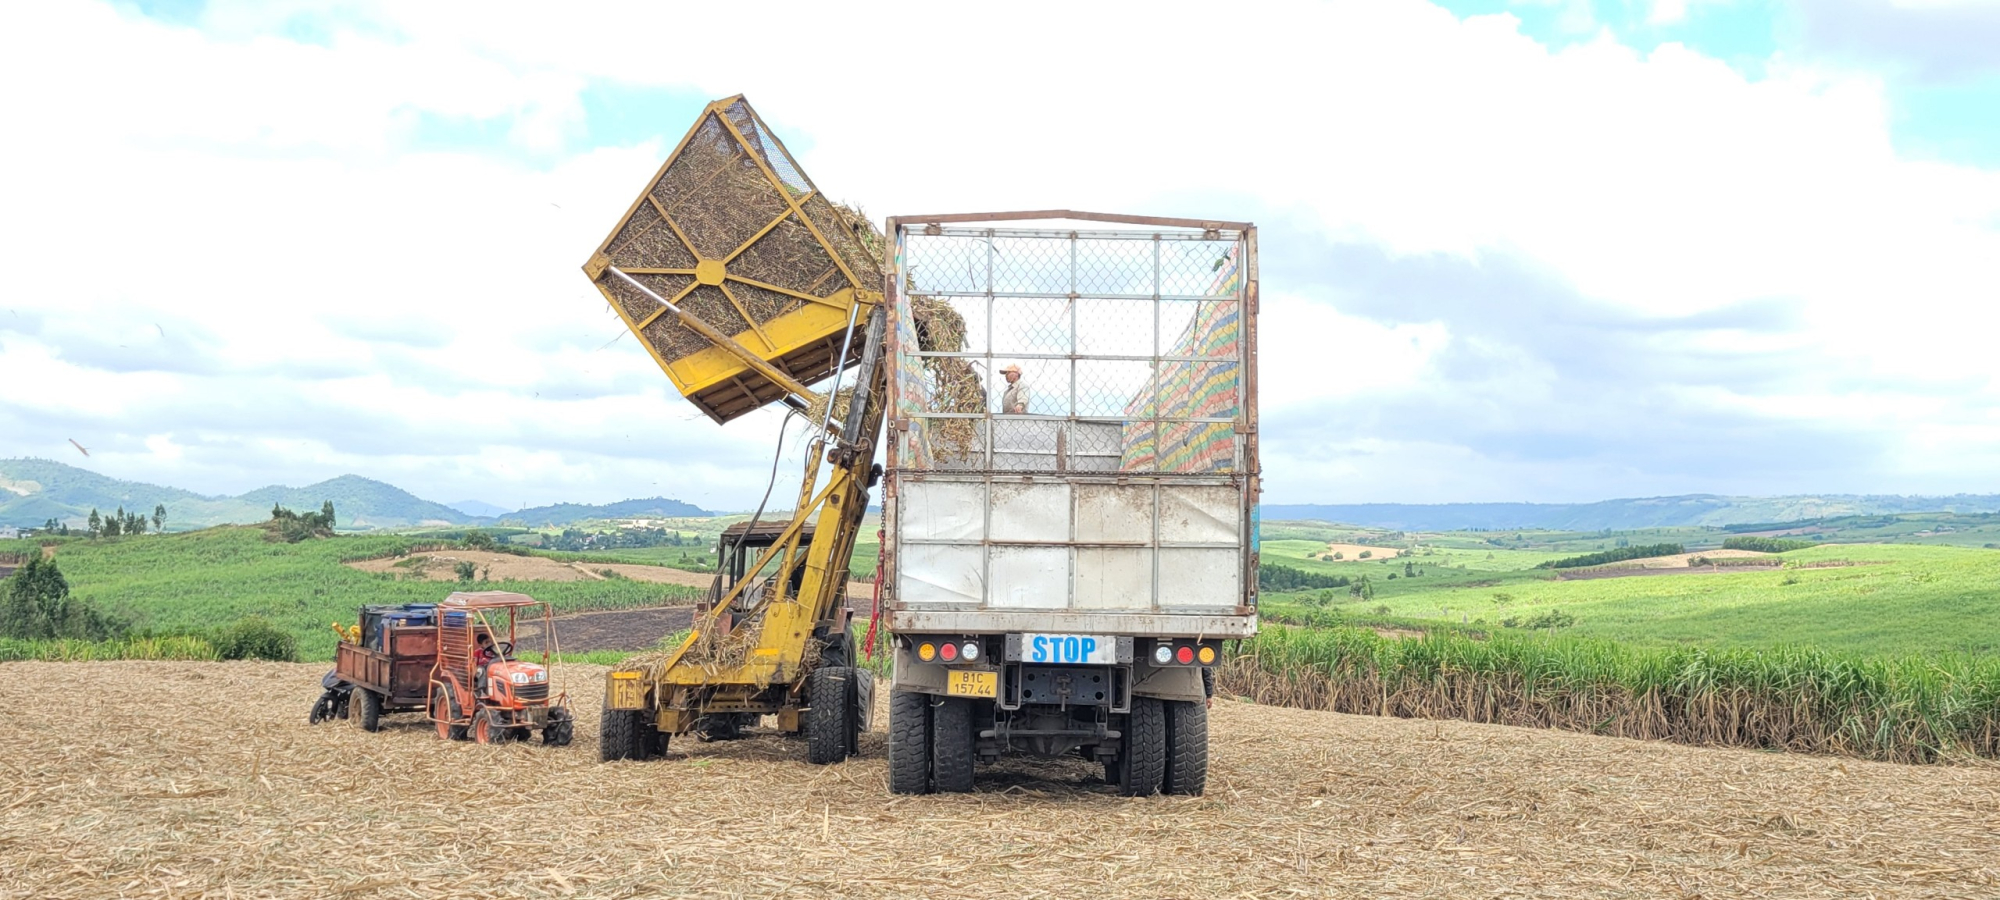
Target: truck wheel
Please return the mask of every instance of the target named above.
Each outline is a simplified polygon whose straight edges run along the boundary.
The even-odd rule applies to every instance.
[[[935,790],[941,793],[967,793],[973,791],[973,780],[975,737],[973,731],[972,701],[964,698],[944,698],[932,709],[932,778]]]
[[[850,756],[859,756],[859,739],[871,717],[874,694],[874,676],[872,672],[857,667],[852,669],[853,676],[849,693],[850,708],[847,734],[847,751]]]
[[[931,700],[927,694],[892,690],[890,701],[888,750],[890,791],[896,794],[924,794],[930,792],[930,764]]]
[[[1177,795],[1198,796],[1204,793],[1208,763],[1208,725],[1206,704],[1201,701],[1171,701],[1166,703],[1167,749],[1163,793]]]
[[[1117,768],[1119,790],[1123,796],[1149,796],[1158,792],[1162,784],[1166,762],[1167,741],[1164,705],[1160,699],[1152,697],[1133,697],[1131,711],[1128,716]]]
[[[600,720],[600,760],[606,762],[621,760],[644,760],[650,757],[650,746],[653,742],[650,725],[647,721],[643,710],[627,710],[603,709]]]
[[[805,722],[809,761],[815,764],[829,764],[843,761],[849,754],[854,669],[842,666],[820,666],[808,676]]]
[[[369,732],[378,732],[380,725],[382,699],[380,695],[366,689],[356,688],[355,692],[359,695],[360,705],[359,723],[363,730]]]

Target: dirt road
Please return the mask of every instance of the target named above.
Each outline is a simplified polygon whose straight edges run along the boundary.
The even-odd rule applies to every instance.
[[[604,765],[596,762],[597,667],[564,667],[582,722],[572,748],[446,743],[414,716],[395,716],[384,733],[303,722],[324,666],[256,663],[8,663],[0,666],[0,895],[56,898],[121,896],[564,897],[746,896],[1269,897],[1992,897],[2000,893],[2000,768],[1904,766],[1666,745],[1491,726],[1366,718],[1218,702],[1209,794],[1198,798],[1117,798],[1082,761],[1012,762],[981,770],[976,795],[894,798],[886,793],[882,727],[863,739],[863,757],[832,767],[809,766],[797,741],[770,735],[732,743],[677,742],[668,760]]]

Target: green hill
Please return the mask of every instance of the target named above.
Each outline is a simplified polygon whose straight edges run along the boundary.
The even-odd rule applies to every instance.
[[[274,502],[301,511],[316,510],[328,499],[335,504],[339,525],[342,529],[406,527],[427,524],[471,524],[480,521],[448,507],[418,498],[394,486],[349,474],[298,489],[274,485],[233,497],[203,495],[181,489],[113,478],[54,461],[35,459],[0,459],[0,524],[36,528],[52,517],[78,529],[92,508],[107,514],[118,507],[149,514],[156,505],[165,505],[169,531],[225,524],[248,524],[267,520]]]
[[[526,525],[531,527],[549,524],[559,524],[591,519],[662,518],[708,517],[714,514],[691,504],[666,498],[647,498],[621,501],[603,505],[561,504],[524,509],[499,516],[499,522]]]

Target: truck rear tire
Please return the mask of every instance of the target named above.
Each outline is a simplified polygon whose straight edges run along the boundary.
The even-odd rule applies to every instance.
[[[805,726],[809,761],[814,764],[832,764],[847,759],[850,746],[850,731],[852,720],[854,668],[842,666],[820,666],[808,676],[806,696],[808,707],[805,712]]]
[[[1208,763],[1208,736],[1207,705],[1201,701],[1168,701],[1166,706],[1167,744],[1166,766],[1163,792],[1172,795],[1198,796],[1204,793]]]
[[[1149,796],[1159,792],[1165,775],[1167,747],[1166,714],[1162,700],[1154,697],[1132,697],[1131,711],[1128,716],[1117,769],[1119,792],[1125,796]]]
[[[923,693],[893,690],[890,699],[888,749],[890,791],[895,794],[925,794],[931,792],[930,767],[931,697]]]
[[[964,698],[941,698],[932,709],[931,749],[932,753],[932,780],[935,791],[942,793],[970,793],[973,789],[975,736],[973,732],[972,701]]]
[[[362,688],[356,688],[355,692],[359,694],[360,706],[359,723],[363,730],[369,732],[379,732],[382,709],[382,697],[369,690]]]
[[[652,729],[643,710],[603,709],[600,720],[600,758],[604,763],[619,760],[644,760],[650,758],[652,746],[656,741],[650,733]]]

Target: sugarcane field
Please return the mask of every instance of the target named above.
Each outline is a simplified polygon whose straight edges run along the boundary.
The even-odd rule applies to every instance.
[[[2000,387],[1991,362],[2000,274],[2000,19],[1986,0],[1724,3],[1689,0],[1288,0],[1281,2],[582,4],[67,0],[0,9],[0,62],[17,128],[0,150],[0,398],[0,900],[11,898],[1423,898],[2000,898]]]

